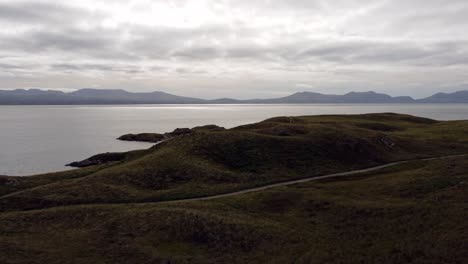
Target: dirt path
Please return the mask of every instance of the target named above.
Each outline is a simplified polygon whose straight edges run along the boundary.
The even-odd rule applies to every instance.
[[[320,176],[316,176],[302,179],[272,184],[267,185],[259,187],[247,189],[239,191],[216,195],[197,198],[179,199],[180,200],[162,201],[163,202],[171,202],[192,201],[196,201],[211,200],[219,198],[229,197],[243,194],[265,190],[278,187],[285,186],[312,181],[325,179],[342,177],[369,172],[376,171],[385,168],[416,161],[427,161],[443,159],[459,157],[468,156],[468,154],[458,154],[460,155],[455,155],[439,157],[412,160],[396,162],[386,164],[374,167],[363,169]]]
[[[385,168],[416,161],[427,161],[436,160],[459,157],[468,156],[468,154],[457,154],[459,155],[454,155],[438,157],[411,160],[395,162],[364,169],[350,171],[326,175],[318,176],[314,176],[306,178],[294,180],[278,183],[273,184],[269,184],[264,186],[246,189],[244,190],[215,195],[195,198],[180,199],[155,202],[153,203],[166,203],[173,202],[192,201],[196,201],[211,200],[221,198],[234,196],[243,194],[265,190],[278,187],[285,186],[319,180],[331,178],[345,177],[357,174],[375,171]],[[5,198],[27,191],[31,189],[27,189],[5,195],[0,197],[0,199]],[[42,186],[38,186],[37,188]]]

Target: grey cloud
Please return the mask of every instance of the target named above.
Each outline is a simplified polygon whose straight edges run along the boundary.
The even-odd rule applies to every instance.
[[[74,30],[71,30],[67,32],[35,32],[30,35],[32,42],[25,42],[25,48],[30,43],[32,48],[47,49],[49,48],[63,50],[75,50],[104,49],[109,47],[113,44],[113,39],[108,36],[102,35],[102,32],[90,32]]]
[[[30,71],[34,71],[38,70],[41,66],[40,64],[30,63],[1,63],[0,61],[0,71],[14,73],[21,73]]]
[[[461,43],[454,42],[450,43],[444,42],[427,44],[407,42],[395,42],[391,43],[371,41],[349,41],[351,42],[328,43],[321,46],[309,49],[297,55],[295,59],[303,60],[312,57],[321,60],[347,64],[360,63],[370,63],[387,64],[400,63],[416,65],[447,65],[465,63],[466,60],[460,60],[459,55],[468,55],[468,52],[462,48]],[[459,52],[458,56],[454,57],[453,54],[457,54]]]
[[[147,68],[151,71],[165,71],[169,68],[166,66],[154,65]]]
[[[465,14],[468,10],[468,2],[464,0],[454,0],[449,2],[441,0],[413,0],[409,1],[403,0],[393,0],[391,1],[382,1],[380,5],[371,12],[359,17],[359,22],[376,21],[369,26],[380,26],[380,33],[384,36],[400,37],[405,36],[424,38],[430,37],[442,39],[447,37],[452,38],[460,38],[453,32],[464,32],[468,23],[468,19]],[[355,26],[354,21],[348,25],[351,27]]]
[[[210,40],[219,39],[225,39],[227,32],[223,26],[215,25],[191,29],[164,27],[154,27],[127,25],[130,41],[125,45],[126,49],[140,55],[141,56],[156,59],[161,59],[170,57],[172,55],[183,57],[197,57],[198,55],[203,56],[201,53],[209,52],[208,50],[213,48],[209,47],[205,48],[201,47],[197,48],[193,48],[193,55],[189,54],[186,47],[189,43],[193,46],[202,46],[199,44],[209,42]]]
[[[466,75],[468,68],[468,39],[466,35],[468,4],[465,0],[444,1],[440,0],[339,0],[335,1],[315,0],[252,0],[207,1],[211,14],[200,13],[193,24],[176,23],[171,25],[158,20],[158,10],[154,10],[154,21],[140,21],[130,13],[113,10],[114,5],[125,5],[126,1],[109,1],[95,0],[96,4],[101,3],[104,8],[99,9],[90,1],[75,1],[64,4],[56,0],[0,1],[0,26],[5,28],[0,34],[0,69],[5,72],[23,72],[31,75],[31,80],[36,75],[50,76],[56,73],[67,73],[70,81],[87,79],[81,76],[89,72],[102,72],[110,86],[119,78],[126,79],[128,75],[139,74],[152,81],[141,81],[134,86],[149,87],[163,79],[154,76],[164,76],[165,86],[180,89],[187,85],[216,87],[218,82],[224,81],[223,87],[236,80],[246,86],[254,80],[263,83],[263,88],[279,82],[290,83],[321,83],[328,88],[340,82],[367,84],[366,78],[378,83],[373,72],[362,70],[367,67],[382,71],[380,77],[383,84],[400,73],[405,72],[405,78],[431,86],[435,81],[418,72],[432,71],[431,77],[450,82],[468,82]],[[169,4],[174,8],[185,8],[194,2],[186,0],[158,1]],[[182,21],[189,18],[195,10],[187,10],[186,14],[173,14]],[[130,19],[117,22],[112,20],[121,15],[129,15]],[[130,11],[145,12],[145,6],[140,6]],[[247,91],[238,85],[239,93]],[[347,73],[339,75],[339,69]]]
[[[6,2],[0,3],[0,21],[11,23],[32,23],[47,24],[62,23],[65,21],[71,22],[75,19],[80,19],[94,17],[98,14],[94,14],[83,9],[78,8],[56,3],[49,3],[29,1],[29,2],[19,2]]]
[[[264,47],[256,45],[249,45],[251,46],[243,45],[231,47],[226,50],[226,57],[236,59],[250,59],[255,58],[261,60],[274,60],[275,57],[281,57],[284,52],[284,49],[280,48]]]
[[[319,0],[291,0],[287,1],[281,0],[258,0],[254,1],[242,0],[230,0],[230,6],[235,7],[248,8],[252,9],[275,10],[279,12],[286,12],[291,11],[295,12],[300,11],[304,11],[304,9],[309,12],[312,12],[325,7],[325,1]]]
[[[208,72],[203,70],[199,70],[188,68],[176,68],[175,71],[176,72],[180,74],[204,74]]]
[[[100,58],[116,60],[137,60],[140,58],[131,50],[127,50],[120,46],[119,35],[118,31],[100,28],[88,30],[82,30],[74,28],[66,28],[66,29],[54,31],[43,29],[31,30],[20,35],[10,36],[0,36],[0,49],[4,51],[19,52],[25,52],[35,54],[39,53],[46,54],[55,54],[57,55],[64,54],[69,57],[82,58]]]
[[[60,64],[54,64],[50,66],[51,70],[56,70],[63,71],[61,70],[68,71],[73,71],[90,70],[111,71],[115,69],[115,67],[113,66],[102,64],[71,64],[64,63]]]
[[[75,64],[67,63],[61,63],[59,64],[53,64],[49,67],[52,71],[65,72],[73,72],[90,71],[113,72],[120,72],[129,74],[133,74],[142,73],[146,71],[143,67],[136,65],[114,65],[104,64],[82,63],[73,63]]]
[[[0,63],[0,69],[5,70],[11,70],[24,69],[24,66],[16,65],[14,64]]]
[[[41,30],[32,30],[21,35],[4,37],[0,38],[0,47],[3,51],[8,49],[31,52],[38,52],[49,49],[54,49],[67,51],[72,50],[99,49],[103,49],[107,46],[113,43],[112,39],[104,37],[96,32],[88,32],[75,30],[59,31],[58,32]]]
[[[177,57],[179,57],[191,59],[198,59],[207,60],[214,59],[218,58],[222,56],[222,54],[221,50],[214,47],[191,47],[191,48],[180,50],[173,53],[172,52],[172,56]]]

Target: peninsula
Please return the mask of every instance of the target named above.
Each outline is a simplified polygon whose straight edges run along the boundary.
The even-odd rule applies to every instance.
[[[439,121],[407,115],[386,113],[359,115],[276,117],[261,122],[228,129],[212,126],[178,130],[164,134],[153,134],[149,131],[143,136],[125,136],[124,140],[138,140],[159,142],[149,149],[115,154],[82,169],[25,177],[0,176],[0,263],[18,262],[61,263],[66,259],[78,263],[265,263],[273,260],[283,263],[339,262],[395,263],[400,261],[418,263],[461,263],[465,260],[467,196],[468,168],[468,121]]]

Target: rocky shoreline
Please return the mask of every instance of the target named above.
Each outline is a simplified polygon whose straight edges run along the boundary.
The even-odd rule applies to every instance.
[[[96,155],[84,160],[70,163],[65,166],[80,168],[103,164],[113,162],[120,161],[126,158],[126,153],[111,153],[107,152],[109,153],[104,153]]]
[[[128,141],[155,143],[157,144],[170,139],[181,136],[203,131],[216,131],[225,130],[225,128],[214,125],[207,125],[191,128],[178,128],[171,132],[163,133],[165,134],[153,133],[126,134],[119,137],[117,140]],[[126,158],[128,153],[124,152],[120,153],[112,153],[108,152],[106,153],[98,154],[86,159],[79,161],[73,162],[66,165],[66,166],[71,167],[81,168],[98,165],[121,161]]]
[[[187,128],[178,128],[173,131],[162,134],[158,133],[150,133],[130,134],[126,134],[119,137],[118,140],[127,141],[145,142],[156,143],[169,139],[179,136],[190,134],[201,131],[205,131],[224,130],[225,128],[214,125],[205,125],[207,126],[202,126],[191,128],[193,129]]]

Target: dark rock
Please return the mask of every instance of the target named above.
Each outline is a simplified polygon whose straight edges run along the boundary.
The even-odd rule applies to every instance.
[[[102,153],[104,154],[99,154],[91,157],[87,159],[80,161],[71,163],[66,165],[66,166],[73,167],[77,167],[79,168],[92,166],[97,165],[99,165],[112,162],[120,161],[126,158],[126,153]]]
[[[157,143],[167,138],[167,135],[165,134],[151,133],[142,133],[140,134],[127,134],[122,136],[118,138],[119,140],[128,141],[148,142],[153,143]]]
[[[168,136],[173,137],[182,135],[191,134],[193,131],[189,128],[178,128],[173,131],[174,132],[167,133],[164,135],[170,135]]]
[[[192,131],[222,131],[226,128],[215,125],[206,125],[204,126],[198,126],[193,128]]]
[[[197,127],[193,129],[187,128],[178,128],[171,132],[166,133],[162,134],[154,133],[129,134],[124,135],[118,138],[119,140],[130,141],[148,142],[153,143],[157,143],[162,141],[168,139],[179,136],[191,134],[197,131],[205,131],[224,130],[224,128],[213,125],[209,125],[207,126],[203,126]]]
[[[147,142],[154,143],[158,143],[165,140],[180,136],[191,134],[198,131],[221,131],[226,129],[215,125],[207,125],[205,126],[199,126],[192,129],[188,128],[178,128],[171,132],[166,133],[162,134],[154,133],[129,134],[124,135],[118,138],[119,140],[130,141]]]

